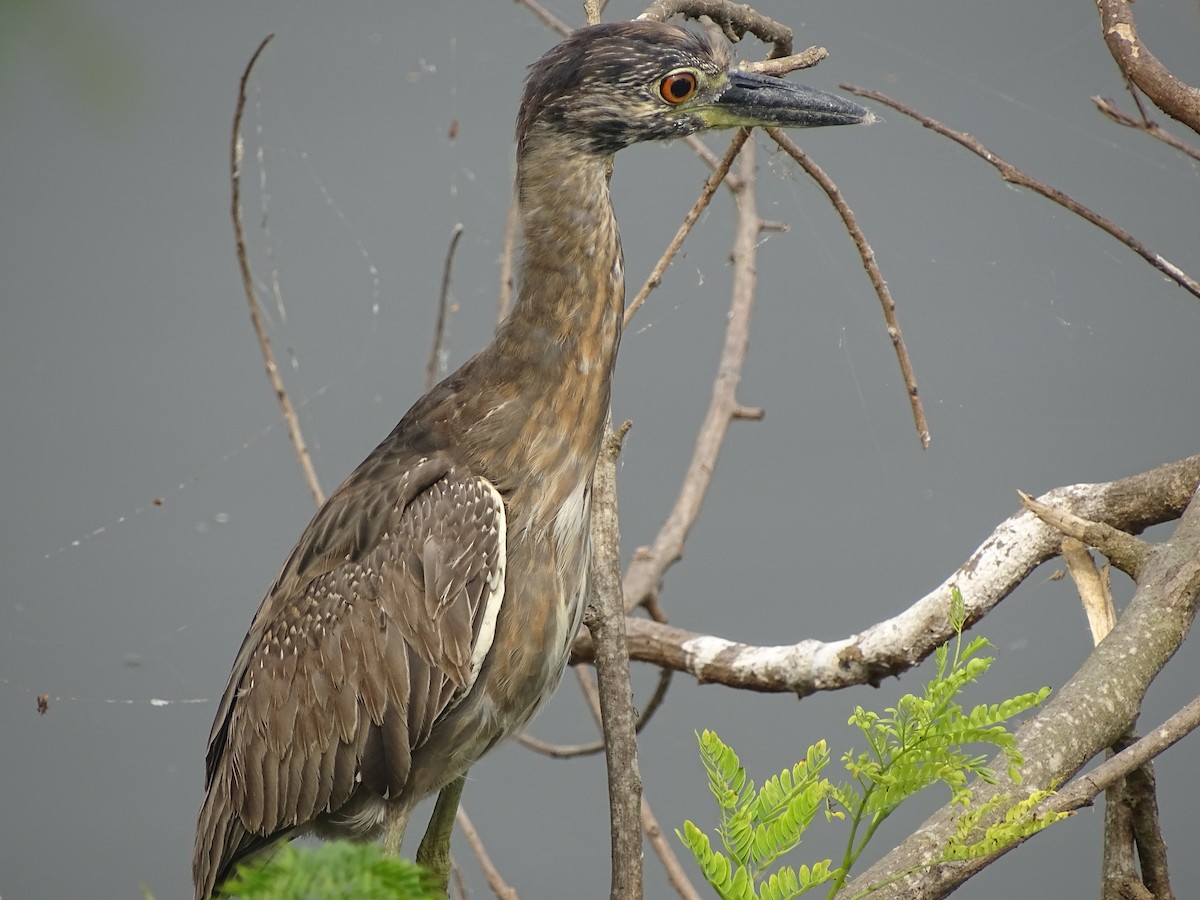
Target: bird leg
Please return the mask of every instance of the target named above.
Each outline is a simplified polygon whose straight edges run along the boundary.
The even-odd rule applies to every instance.
[[[400,849],[409,819],[411,815],[411,807],[399,804],[388,804],[385,809],[382,841],[381,842],[386,855],[396,857],[400,856]]]
[[[464,772],[440,790],[432,815],[416,854],[416,861],[433,875],[433,887],[447,893],[451,867],[450,842],[460,798],[467,778]]]

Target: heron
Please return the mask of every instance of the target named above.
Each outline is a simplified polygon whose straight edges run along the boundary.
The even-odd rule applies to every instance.
[[[196,900],[211,897],[240,862],[279,841],[308,833],[369,839],[402,832],[417,802],[458,780],[485,751],[524,727],[560,682],[589,593],[591,480],[602,443],[624,311],[623,255],[608,185],[615,153],[634,143],[741,126],[817,127],[869,122],[867,110],[844,98],[777,78],[732,69],[728,44],[670,24],[637,21],[581,27],[545,54],[528,71],[516,126],[516,197],[523,240],[516,302],[491,343],[421,398],[320,508],[301,535],[251,622],[216,712],[207,747],[205,789],[194,848],[193,873]]]

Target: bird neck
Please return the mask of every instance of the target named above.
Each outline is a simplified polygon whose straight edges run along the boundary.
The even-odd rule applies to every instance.
[[[518,295],[512,313],[497,337],[505,352],[519,354],[525,363],[561,368],[568,363],[589,370],[611,369],[620,335],[624,296],[622,251],[609,191],[612,157],[563,152],[564,147],[527,147],[518,166],[516,189],[524,245],[518,272]]]
[[[555,515],[559,506],[590,482],[609,406],[611,378],[623,322],[624,284],[621,246],[608,188],[612,158],[567,151],[562,147],[532,143],[523,148],[517,171],[518,206],[525,244],[519,268],[519,291],[511,314],[499,329],[494,347],[519,402],[512,411],[524,416],[518,439],[512,443],[512,465],[525,471],[521,489],[529,488],[532,516]]]

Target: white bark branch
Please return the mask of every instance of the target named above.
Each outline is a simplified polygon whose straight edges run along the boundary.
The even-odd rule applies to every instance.
[[[699,681],[764,692],[790,692],[798,696],[865,683],[872,684],[915,666],[954,634],[947,617],[954,586],[964,594],[969,626],[984,617],[1041,564],[1059,554],[1062,534],[1026,511],[1005,520],[953,574],[903,612],[844,639],[833,641],[802,640],[785,646],[755,646],[633,617],[626,622],[631,659],[650,662],[695,676]],[[1179,516],[1200,483],[1199,455],[1113,482],[1062,487],[1042,495],[1039,502],[1132,533]],[[576,660],[591,659],[591,642],[582,635],[575,645]],[[811,602],[813,598],[798,598],[798,602]]]

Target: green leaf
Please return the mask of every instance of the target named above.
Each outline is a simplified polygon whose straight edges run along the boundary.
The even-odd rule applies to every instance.
[[[433,900],[444,895],[434,889],[429,873],[414,862],[386,855],[380,845],[330,840],[316,848],[299,848],[286,843],[268,858],[239,866],[234,875],[224,886],[224,890],[245,900],[389,900]]]
[[[949,790],[952,803],[963,808],[954,839],[947,845],[945,859],[990,853],[1037,832],[1062,816],[1036,813],[1037,800],[1029,799],[1006,808],[1003,798],[972,806],[971,778],[995,784],[998,778],[979,747],[996,748],[1004,757],[1010,779],[1019,783],[1022,758],[1005,723],[1046,700],[1048,688],[964,710],[958,701],[962,690],[988,673],[994,658],[981,654],[991,646],[981,635],[963,640],[967,609],[961,593],[953,587],[951,617],[957,636],[936,650],[937,672],[920,694],[906,694],[881,714],[857,706],[847,722],[860,730],[867,743],[866,752],[847,750],[839,756],[851,780],[836,786],[822,775],[830,759],[827,743],[820,740],[806,750],[803,760],[765,780],[757,792],[734,751],[709,730],[697,735],[711,790],[718,803],[721,818],[716,830],[727,853],[713,851],[708,836],[688,821],[679,836],[692,852],[706,878],[721,898],[787,900],[828,881],[830,897],[838,892],[878,826],[912,795],[940,781]],[[830,860],[766,872],[779,858],[795,850],[821,810],[827,823],[846,821],[850,829],[841,866],[833,868]]]

